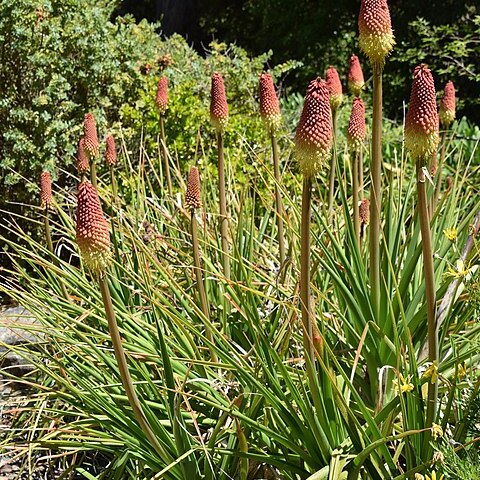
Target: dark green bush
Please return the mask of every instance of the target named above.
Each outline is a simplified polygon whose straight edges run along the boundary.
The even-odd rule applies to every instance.
[[[57,0],[40,2],[31,0],[1,0],[0,37],[2,48],[2,67],[0,71],[0,82],[2,86],[2,97],[0,101],[0,167],[2,189],[17,184],[22,176],[36,177],[43,167],[55,172],[55,167],[69,165],[72,160],[80,132],[84,113],[92,110],[103,133],[106,127],[118,119],[118,111],[123,103],[132,101],[136,83],[143,80],[138,67],[154,55],[159,43],[153,26],[145,22],[137,25],[131,20],[119,18],[113,24],[109,19],[114,7],[114,2],[105,0]],[[10,198],[18,198],[20,191],[9,189]]]

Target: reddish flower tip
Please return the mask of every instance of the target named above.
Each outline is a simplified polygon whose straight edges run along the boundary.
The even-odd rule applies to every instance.
[[[40,178],[40,186],[41,208],[49,208],[52,203],[52,181],[50,173],[47,171],[42,171]]]
[[[361,49],[368,57],[373,67],[383,69],[386,57],[392,50],[395,43],[391,23],[390,14],[386,0],[361,0],[360,12],[358,21],[359,31],[359,44]]]
[[[304,176],[313,176],[320,170],[330,155],[332,136],[330,98],[328,87],[324,80],[317,78],[308,85],[307,91],[302,112],[295,136],[296,153],[300,169]]]
[[[211,121],[217,132],[222,132],[226,127],[228,120],[228,107],[223,77],[220,73],[216,72],[212,74],[211,85],[211,92],[210,115]]]
[[[185,200],[185,208],[188,210],[194,210],[202,207],[201,201],[200,178],[198,169],[196,167],[192,166],[189,172]]]
[[[168,97],[168,82],[167,77],[161,76],[158,82],[157,89],[156,98],[155,102],[158,109],[161,115],[164,115],[167,109]]]
[[[355,98],[353,102],[352,107],[351,113],[347,130],[347,142],[352,150],[356,151],[360,149],[364,141],[366,135],[365,114],[365,109],[364,104],[361,98]]]
[[[435,151],[437,147],[439,139],[439,124],[436,100],[436,95],[433,77],[431,72],[426,65],[421,64],[415,68],[409,106],[405,122],[405,144],[406,148],[410,153],[414,161],[429,159]]]
[[[441,100],[439,114],[441,125],[446,128],[449,127],[454,120],[456,115],[456,108],[455,89],[454,84],[449,80],[445,86],[444,94]]]
[[[90,168],[88,156],[85,143],[85,138],[81,137],[78,144],[77,153],[77,160],[76,165],[78,173],[82,175],[88,172]]]
[[[336,69],[331,65],[326,72],[326,83],[329,91],[330,97],[330,105],[333,112],[340,106],[343,100],[343,94],[341,81],[338,73]]]
[[[113,167],[117,162],[117,154],[115,142],[114,138],[112,135],[108,135],[106,139],[106,149],[105,158],[106,162],[109,167]]]
[[[86,180],[80,183],[77,194],[76,233],[76,237],[83,261],[92,272],[100,275],[104,273],[108,267],[111,261],[110,238],[107,222],[103,214],[99,198],[95,189],[90,182]]]
[[[362,90],[365,84],[363,73],[360,63],[359,58],[353,54],[349,60],[348,85],[351,92],[356,97],[360,96]]]
[[[87,113],[84,118],[84,125],[83,125],[85,144],[85,149],[90,158],[96,158],[99,153],[99,143],[97,133],[96,123],[93,114]]]
[[[264,72],[260,76],[259,82],[260,102],[260,114],[269,132],[275,132],[279,128],[281,120],[279,101],[276,94],[272,78],[269,74]]]

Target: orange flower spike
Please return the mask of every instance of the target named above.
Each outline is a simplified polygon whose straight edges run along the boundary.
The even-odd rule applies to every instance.
[[[50,173],[47,171],[42,171],[40,178],[40,186],[41,208],[50,208],[52,201],[52,181]]]
[[[352,94],[357,97],[360,96],[362,90],[365,84],[363,73],[358,56],[352,55],[349,60],[348,85],[349,88]]]
[[[362,225],[368,225],[370,220],[370,203],[368,199],[363,199],[365,200],[362,200],[359,206],[359,215]]]
[[[331,65],[326,72],[326,81],[330,96],[330,104],[332,111],[337,110],[341,104],[343,100],[343,93],[342,86],[339,75],[336,69]]]
[[[93,114],[89,113],[85,115],[83,128],[84,132],[84,140],[85,150],[90,158],[96,158],[99,153],[99,143],[97,133],[96,123]]]
[[[364,103],[361,98],[355,98],[353,102],[351,113],[347,130],[347,142],[351,149],[355,151],[359,150],[361,148],[366,136],[365,111]]]
[[[201,200],[200,179],[199,172],[197,167],[191,166],[188,177],[186,194],[185,199],[185,208],[188,210],[193,210],[201,208],[202,204]]]
[[[86,149],[85,142],[85,138],[81,137],[78,144],[77,153],[77,160],[76,164],[77,170],[80,175],[87,173],[90,169],[89,161],[88,156]]]
[[[161,76],[158,82],[157,89],[156,98],[155,102],[158,109],[161,115],[164,115],[166,112],[168,104],[168,82],[167,77]]]
[[[441,125],[445,128],[448,128],[453,122],[455,118],[456,114],[456,108],[455,89],[454,84],[449,80],[445,86],[445,87],[443,96],[440,103],[439,116]]]
[[[426,65],[421,64],[415,68],[409,106],[405,122],[405,144],[406,148],[410,153],[414,161],[430,159],[438,146],[439,138],[439,124],[436,100],[436,95],[433,77],[431,72]]]
[[[295,136],[295,141],[296,153],[300,169],[303,175],[307,177],[315,175],[324,165],[329,158],[332,142],[332,133],[330,99],[328,87],[326,83],[323,79],[318,78],[315,80],[311,81],[307,89],[303,109]]]
[[[111,167],[115,166],[117,162],[117,154],[115,141],[113,136],[109,135],[106,139],[106,148],[105,159],[108,166]]]
[[[281,120],[279,101],[276,94],[272,78],[269,74],[264,72],[260,76],[259,82],[260,102],[260,114],[269,132],[275,132],[279,128]]]
[[[85,180],[79,186],[77,196],[76,229],[76,236],[77,242],[83,261],[94,274],[103,275],[107,269],[111,261],[110,235],[107,222],[104,216],[98,195],[95,189],[89,181]]]
[[[368,57],[373,67],[383,69],[385,59],[391,52],[395,43],[388,6],[386,0],[361,0],[360,14],[358,19],[359,33],[359,44],[361,49]]]
[[[217,132],[223,132],[227,126],[228,120],[228,107],[223,77],[220,73],[216,72],[212,74],[211,89],[210,119]]]

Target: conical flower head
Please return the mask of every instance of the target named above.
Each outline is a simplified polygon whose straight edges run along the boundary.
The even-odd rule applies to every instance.
[[[260,76],[259,84],[260,102],[260,114],[269,132],[275,132],[279,128],[281,120],[279,101],[276,94],[272,78],[269,74],[264,72]]]
[[[164,115],[167,109],[168,99],[168,82],[167,77],[161,76],[158,82],[157,88],[156,99],[156,105],[161,115]]]
[[[406,148],[410,153],[414,161],[430,159],[437,147],[439,139],[439,123],[437,109],[435,88],[432,73],[424,64],[415,67],[409,106],[405,122],[405,144]]]
[[[88,172],[90,168],[88,156],[85,143],[85,138],[81,137],[78,144],[77,151],[77,160],[76,165],[78,173],[82,175]]]
[[[211,92],[210,115],[211,121],[217,132],[223,132],[227,125],[228,119],[228,107],[223,78],[221,74],[217,72],[212,74],[211,85]]]
[[[455,118],[456,112],[456,108],[455,89],[454,84],[450,81],[448,81],[445,87],[443,96],[440,103],[440,107],[439,112],[440,122],[443,127],[449,127],[453,122]]]
[[[196,167],[192,166],[189,172],[185,200],[185,208],[188,210],[194,210],[202,207],[201,201],[200,180],[199,172]]]
[[[368,199],[363,199],[365,200],[362,200],[359,206],[359,216],[360,220],[363,225],[367,225],[369,224],[370,216],[370,204]]]
[[[361,148],[366,136],[365,113],[365,109],[364,104],[361,98],[355,98],[353,102],[351,113],[347,130],[347,142],[349,146],[352,150],[357,151]]]
[[[304,176],[308,177],[316,174],[328,159],[330,152],[332,139],[331,113],[328,87],[324,80],[318,78],[310,82],[307,91],[302,112],[295,136],[295,141],[296,153],[300,169]]]
[[[332,112],[336,111],[341,104],[343,100],[343,95],[342,86],[339,75],[336,69],[331,65],[326,72],[326,78],[325,78],[329,92],[330,96],[330,104]]]
[[[41,206],[44,208],[49,208],[52,203],[52,181],[50,173],[47,171],[42,171],[40,178],[40,188]]]
[[[363,73],[358,56],[352,55],[349,60],[348,85],[349,88],[352,94],[357,97],[360,96],[362,90],[365,84]]]
[[[93,114],[89,113],[85,115],[83,128],[84,132],[84,141],[85,149],[90,158],[96,158],[99,153],[99,143],[97,133],[96,123]]]
[[[83,261],[92,272],[96,274],[101,275],[105,272],[111,261],[110,235],[107,222],[103,214],[99,198],[95,189],[89,181],[83,181],[79,186],[77,195],[76,232],[76,237]]]
[[[358,21],[359,31],[359,44],[362,51],[368,56],[371,63],[374,68],[383,69],[386,57],[392,50],[395,43],[391,23],[390,14],[386,0],[361,0],[360,12]]]
[[[117,154],[115,141],[113,136],[112,135],[108,135],[106,139],[106,149],[105,158],[106,162],[109,167],[113,167],[117,162]]]

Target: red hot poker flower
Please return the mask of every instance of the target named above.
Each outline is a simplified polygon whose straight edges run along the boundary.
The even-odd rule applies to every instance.
[[[105,158],[106,162],[109,167],[113,167],[117,162],[117,154],[115,142],[114,138],[112,135],[108,135],[106,139],[106,149]]]
[[[168,82],[167,77],[161,76],[158,82],[157,88],[156,99],[156,104],[159,111],[161,115],[164,115],[167,109],[168,99]]]
[[[108,225],[103,213],[98,195],[95,189],[89,181],[86,180],[80,183],[77,194],[76,233],[77,242],[84,262],[91,271],[97,275],[101,275],[105,272],[111,261],[110,237],[109,232]]]
[[[84,132],[84,141],[85,149],[90,158],[96,158],[99,153],[99,143],[97,133],[96,123],[93,114],[89,113],[85,115],[83,128]]]
[[[426,65],[421,64],[415,68],[409,106],[405,122],[405,144],[406,148],[410,153],[414,161],[421,160],[425,160],[431,158],[437,147],[439,139],[439,123],[436,100],[436,95],[433,77],[431,72]]]
[[[78,144],[77,153],[77,160],[76,165],[78,173],[82,175],[88,172],[90,168],[88,155],[86,149],[85,142],[85,138],[81,137]]]
[[[360,149],[364,141],[366,135],[365,114],[365,109],[364,104],[361,98],[355,98],[353,102],[351,113],[347,130],[347,142],[352,149],[356,151]]]
[[[315,80],[311,81],[308,87],[303,109],[296,132],[295,137],[296,154],[301,172],[307,177],[315,175],[322,167],[327,160],[330,154],[332,139],[331,113],[328,87],[324,80],[318,78]]]
[[[199,172],[196,167],[192,166],[189,172],[185,200],[185,208],[188,210],[194,210],[202,207],[201,201],[200,180]]]
[[[260,76],[259,82],[260,100],[260,114],[269,132],[275,132],[279,128],[281,120],[281,116],[279,102],[275,90],[272,78],[269,74],[264,72]]]
[[[358,21],[359,31],[359,44],[361,49],[368,57],[373,67],[383,69],[386,57],[392,50],[395,43],[391,23],[390,14],[386,0],[361,0],[360,12]]]
[[[49,208],[52,203],[52,181],[50,173],[47,171],[42,171],[40,179],[40,186],[41,206],[44,208]]]
[[[343,100],[343,96],[342,85],[337,70],[331,65],[326,72],[326,83],[329,91],[330,97],[330,104],[332,112],[336,111],[341,104]]]
[[[439,114],[441,125],[446,128],[450,126],[453,122],[455,118],[456,112],[456,108],[455,89],[454,84],[449,80],[445,86],[444,94],[441,100]]]
[[[349,60],[348,84],[349,88],[353,95],[357,97],[360,96],[362,90],[365,84],[364,78],[359,59],[356,55],[352,55]]]
[[[221,74],[217,72],[212,74],[211,89],[210,119],[217,132],[223,132],[226,127],[228,120],[228,107],[223,78]]]

